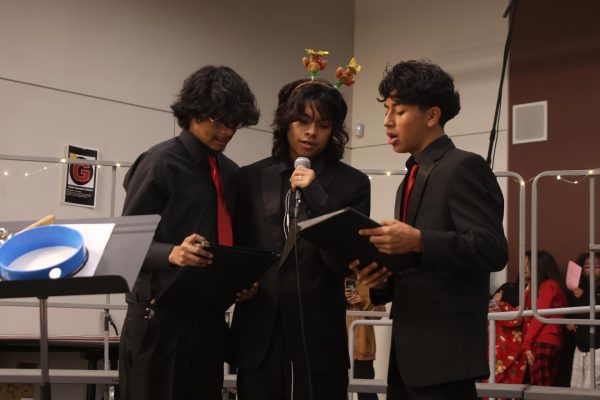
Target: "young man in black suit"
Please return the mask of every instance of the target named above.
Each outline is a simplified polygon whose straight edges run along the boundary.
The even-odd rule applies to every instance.
[[[487,315],[490,273],[504,268],[507,258],[507,244],[503,231],[503,196],[492,171],[479,155],[457,149],[444,131],[444,124],[460,111],[459,96],[454,87],[453,79],[437,65],[424,62],[409,61],[398,63],[388,71],[378,87],[386,112],[384,122],[389,143],[396,153],[411,153],[406,165],[408,173],[397,191],[395,220],[383,221],[380,228],[360,230],[381,252],[389,254],[410,254],[409,261],[393,270],[373,264],[359,270],[360,260],[350,265],[358,273],[358,279],[370,287],[372,300],[376,305],[392,301],[393,336],[388,374],[388,399],[432,400],[453,399],[460,400],[477,399],[475,379],[489,376],[487,357]]]
[[[240,400],[279,399],[346,400],[349,363],[345,319],[346,305],[344,279],[350,272],[347,265],[311,243],[301,239],[295,245],[294,228],[295,195],[301,189],[298,221],[314,217],[346,207],[352,207],[367,215],[370,211],[370,185],[368,176],[340,161],[349,136],[344,128],[347,106],[340,92],[327,81],[302,79],[285,85],[280,91],[274,123],[274,141],[271,157],[241,168],[238,175],[235,225],[235,245],[281,251],[281,260],[270,268],[259,281],[258,291],[252,299],[236,305],[232,325],[233,362],[238,366],[237,390]],[[309,158],[312,166],[294,168],[294,161],[299,157]]]
[[[216,400],[221,398],[227,327],[224,318],[225,306],[214,304],[191,305],[182,300],[166,304],[161,303],[161,294],[182,267],[208,267],[212,255],[197,245],[206,240],[231,246],[232,238],[230,215],[233,211],[234,181],[238,166],[222,153],[238,128],[256,124],[259,116],[254,97],[245,80],[229,67],[206,66],[193,73],[185,82],[177,100],[171,107],[182,130],[179,136],[157,144],[139,156],[125,177],[124,186],[127,192],[122,215],[160,214],[161,218],[148,253],[131,293],[127,294],[128,311],[121,336],[119,356],[120,399],[125,400],[160,400],[201,399]]]

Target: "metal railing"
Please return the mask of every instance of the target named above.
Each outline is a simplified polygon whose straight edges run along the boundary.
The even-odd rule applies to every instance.
[[[480,382],[476,384],[478,397],[508,397],[521,399],[528,398],[561,399],[565,398],[574,399],[590,399],[597,398],[600,394],[592,388],[588,390],[565,388],[547,388],[531,386],[526,384],[499,384],[493,381],[495,368],[490,370],[490,380],[486,383]],[[391,327],[393,322],[391,319],[376,320],[370,319],[361,319],[351,322],[348,333],[348,344],[350,361],[348,399],[351,400],[353,393],[360,392],[360,388],[364,389],[370,393],[386,393],[386,387],[385,380],[354,379],[354,357],[355,327],[360,326],[378,326]],[[565,314],[573,314],[588,311],[590,307],[569,307],[543,310],[537,311],[542,315]],[[500,312],[487,315],[500,314],[498,319],[510,320],[519,317],[533,317],[535,313],[531,310],[519,310],[519,312]],[[346,316],[362,316],[366,318],[388,318],[390,313],[384,312],[362,311],[348,311]],[[495,336],[489,342],[490,349],[495,349]],[[541,392],[543,397],[537,397],[532,394]],[[600,312],[600,305],[597,305],[595,310]],[[489,323],[490,328],[496,324]],[[494,322],[491,318],[489,322]]]
[[[594,251],[600,247],[595,241],[595,211],[596,207],[595,194],[595,176],[600,174],[600,169],[594,170],[571,170],[549,171],[543,172],[537,175],[533,181],[532,188],[532,196],[531,237],[531,307],[534,317],[543,323],[554,324],[567,324],[590,325],[590,369],[592,390],[596,388],[595,378],[595,353],[594,349],[595,333],[595,325],[600,325],[600,320],[596,320],[595,292]],[[538,231],[538,184],[543,178],[550,177],[560,178],[562,176],[582,176],[589,177],[589,240],[590,262],[589,303],[589,319],[545,318],[538,309],[537,304],[537,296],[532,294],[538,293],[537,271],[538,269],[538,239],[537,235]]]
[[[596,312],[600,311],[600,306],[594,304],[595,299],[593,270],[594,266],[593,251],[600,251],[600,245],[595,243],[593,222],[595,217],[595,207],[594,176],[600,175],[600,169],[594,170],[575,170],[553,171],[544,172],[535,177],[532,187],[532,211],[531,222],[532,226],[531,243],[532,294],[537,292],[538,284],[536,276],[537,266],[537,220],[538,182],[543,178],[551,176],[589,176],[590,186],[590,246],[591,258],[590,307],[567,308],[544,310],[537,309],[537,297],[532,295],[532,310],[524,310],[525,304],[525,280],[524,275],[525,253],[526,201],[526,183],[520,175],[509,171],[494,171],[497,177],[511,178],[519,184],[519,238],[518,243],[519,297],[519,310],[514,312],[502,312],[490,313],[488,317],[490,321],[503,320],[511,320],[516,318],[532,316],[545,323],[565,324],[570,323],[590,325],[590,333],[595,334],[595,325],[599,325],[600,321],[595,320]],[[0,155],[0,160],[45,163],[83,164],[110,167],[112,171],[111,178],[110,216],[114,216],[115,212],[116,176],[118,168],[132,166],[129,162],[102,161],[43,157],[30,157],[7,155]],[[66,308],[101,309],[106,313],[111,309],[125,310],[128,306],[111,304],[109,294],[105,304],[88,304],[49,302],[48,307]],[[350,376],[353,377],[353,346],[354,342],[353,327],[357,325],[391,326],[391,320],[359,320],[353,322],[349,336],[350,359],[351,365]],[[495,323],[489,324],[490,344],[489,356],[490,364],[490,370],[494,372],[495,362]],[[361,169],[365,173],[371,175],[405,175],[407,170],[367,169]],[[589,311],[590,319],[545,318],[545,316],[559,314],[569,315]],[[23,301],[0,301],[0,306],[15,306],[38,307],[38,303]],[[349,311],[348,315],[360,315],[376,318],[386,317],[388,314],[384,312],[371,312]],[[105,369],[108,369],[108,341],[105,339]],[[592,377],[595,366],[593,351],[591,359]],[[494,383],[494,373],[490,378],[490,383]]]

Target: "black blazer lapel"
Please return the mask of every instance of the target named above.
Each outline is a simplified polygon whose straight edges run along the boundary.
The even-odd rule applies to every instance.
[[[323,167],[320,171],[318,170],[315,171],[316,174],[320,184],[324,191],[327,192],[327,190],[332,183],[336,175],[333,167]]]
[[[401,209],[402,197],[403,189],[408,179],[408,172],[399,186],[397,190],[396,197],[394,213],[394,218],[399,221],[401,220]]]
[[[406,221],[410,226],[415,226],[416,218],[426,189],[427,181],[431,172],[435,167],[437,162],[451,149],[454,148],[452,141],[445,135],[434,142],[419,155],[415,156],[415,160],[419,165],[419,169],[413,186],[411,192],[407,212]],[[396,207],[399,207],[399,201],[397,201]],[[404,185],[404,180],[400,188]],[[402,192],[398,193],[401,197]]]
[[[327,190],[332,183],[335,178],[335,173],[333,168],[315,168],[315,172],[319,181],[319,183],[325,192],[327,192]],[[296,242],[296,234],[293,229],[293,226],[290,226],[290,231],[284,245],[281,255],[279,263],[279,268],[283,265],[293,249]],[[294,221],[290,221],[291,224]],[[281,229],[278,231],[281,232]]]
[[[415,181],[411,190],[407,211],[406,221],[409,225],[414,226],[418,212],[425,189],[428,177],[435,165],[430,159],[426,159],[420,164]]]
[[[264,223],[268,226],[267,230],[271,232],[272,242],[274,244],[273,248],[284,242],[282,229],[281,195],[281,179],[279,172],[278,165],[275,163],[262,171],[262,188],[261,192],[264,209],[267,219]]]

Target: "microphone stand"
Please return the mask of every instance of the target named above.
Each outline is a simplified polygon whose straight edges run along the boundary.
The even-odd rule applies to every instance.
[[[298,298],[298,302],[300,321],[300,328],[306,368],[307,383],[309,396],[309,400],[313,400],[312,378],[311,375],[310,363],[308,355],[308,348],[306,338],[304,323],[304,318],[302,300],[300,277],[298,254],[298,232],[299,234],[298,226],[299,206],[301,201],[300,188],[297,188],[296,191],[294,211],[292,216],[293,222],[294,258],[295,256],[296,275]],[[292,374],[294,374],[294,370],[292,367]],[[294,398],[293,393],[292,394],[292,398]],[[294,379],[293,375],[291,379]]]
[[[297,233],[297,222],[299,211],[299,207],[301,200],[300,188],[297,188],[295,194],[294,211],[293,215],[294,221],[294,225],[295,233]]]
[[[514,0],[509,0],[505,10],[504,11],[502,15],[503,18],[506,18],[510,12],[513,6]]]
[[[503,18],[505,18],[512,12],[508,31],[504,49],[502,66],[499,87],[493,121],[489,139],[489,145],[486,161],[493,169],[493,161],[495,152],[495,148],[497,140],[497,133],[501,108],[503,86],[507,68],[510,45],[511,44],[513,28],[518,4],[518,0],[509,0],[508,4],[503,14]]]

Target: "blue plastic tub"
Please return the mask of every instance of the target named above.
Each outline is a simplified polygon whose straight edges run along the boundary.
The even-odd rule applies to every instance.
[[[0,247],[0,277],[4,280],[20,280],[65,278],[73,275],[87,262],[87,253],[83,237],[80,232],[74,229],[58,225],[49,225],[33,228],[13,236]],[[28,266],[26,259],[37,259]],[[39,258],[33,257],[39,254]]]

